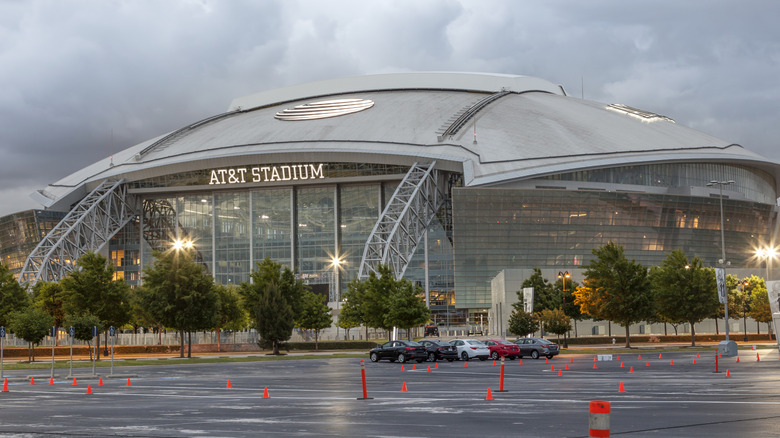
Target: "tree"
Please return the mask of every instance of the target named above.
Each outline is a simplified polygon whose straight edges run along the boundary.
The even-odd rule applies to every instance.
[[[72,271],[64,278],[60,282],[63,288],[63,309],[67,315],[76,315],[91,314],[100,318],[104,333],[105,344],[107,345],[107,328],[111,326],[120,327],[130,321],[130,307],[129,286],[122,280],[113,280],[114,268],[105,257],[90,251],[78,259],[77,263],[78,269]],[[106,350],[103,354],[109,354]]]
[[[521,286],[523,288],[528,288],[530,287],[534,289],[533,312],[538,312],[544,309],[550,309],[560,307],[560,305],[555,305],[561,301],[559,300],[554,292],[553,287],[546,278],[543,277],[540,269],[535,267],[531,276],[524,280]],[[522,291],[518,291],[518,297],[522,298]]]
[[[330,309],[326,303],[325,296],[317,294],[308,290],[303,297],[303,304],[301,307],[301,311],[296,317],[296,326],[304,330],[309,330],[313,332],[315,337],[315,350],[318,351],[318,336],[320,331],[331,326],[333,321]]]
[[[9,327],[16,336],[28,342],[28,360],[35,361],[34,350],[30,346],[39,344],[48,333],[53,324],[53,318],[41,309],[30,306],[23,310],[12,313],[9,319]],[[32,349],[32,355],[29,354]]]
[[[188,334],[188,348],[187,357],[191,359],[191,333],[194,331],[215,328],[218,318],[217,307],[219,298],[212,278],[203,265],[195,262],[191,248],[154,253],[154,265],[144,271],[144,286],[149,289],[153,299],[159,301],[162,307],[161,313],[163,324],[177,329],[181,336],[180,358],[184,356],[184,333]]]
[[[562,309],[545,309],[537,314],[538,321],[541,321],[545,331],[558,335],[560,340],[560,335],[564,334],[571,329],[570,318],[563,313]]]
[[[626,348],[630,348],[630,336],[629,329],[631,324],[645,320],[653,315],[653,309],[652,296],[646,268],[634,260],[627,260],[622,246],[610,242],[604,246],[591,250],[595,257],[589,264],[585,265],[584,273],[590,293],[587,299],[593,301],[582,311],[588,313],[595,317],[616,322],[625,328],[626,336]],[[584,297],[581,293],[576,299],[582,301]]]
[[[239,291],[244,307],[257,330],[261,338],[260,346],[273,347],[273,354],[278,355],[280,343],[289,340],[292,335],[295,315],[300,314],[304,295],[309,288],[300,280],[296,280],[294,272],[280,263],[275,262],[268,257],[257,264],[257,269],[250,273],[251,282],[240,283]],[[278,306],[269,308],[264,306]]]
[[[65,314],[63,306],[63,288],[59,283],[53,282],[38,282],[33,287],[33,291],[32,300],[35,307],[42,310],[48,314],[53,318],[55,330],[59,329],[62,325],[65,318]],[[55,337],[55,341],[58,345],[58,338]]]
[[[508,331],[518,336],[525,336],[536,331],[538,324],[537,318],[532,314],[524,311],[522,307],[518,308],[516,307],[510,315],[508,323]]]
[[[385,317],[390,311],[390,298],[395,292],[397,285],[392,269],[386,265],[378,265],[376,272],[370,272],[368,277],[365,281],[365,285],[362,308],[364,323],[367,327],[380,328],[390,332],[394,326]]]
[[[358,327],[361,325],[361,321],[359,313],[356,312],[354,306],[348,306],[348,302],[346,298],[346,292],[345,295],[345,300],[340,309],[338,315],[337,326],[344,329],[344,339],[349,340],[349,333],[350,329]]]
[[[70,326],[74,327],[74,338],[78,340],[87,342],[90,352],[90,359],[92,359],[92,355],[91,342],[93,338],[93,327],[97,327],[100,332],[103,328],[99,318],[90,314],[82,314],[84,315],[68,316],[64,322],[65,326]]]
[[[764,280],[758,280],[760,281],[751,291],[751,300],[749,316],[759,323],[767,323],[769,328],[769,333],[771,333],[771,324],[769,324],[772,320],[772,314],[769,302],[768,292]]]
[[[247,315],[241,303],[241,298],[235,286],[215,285],[215,290],[219,298],[218,303],[217,337],[218,351],[220,351],[220,346],[221,338],[220,333],[222,329],[238,330],[246,326]]]
[[[367,283],[356,278],[347,284],[347,291],[343,294],[344,302],[340,309],[339,320],[339,324],[343,320],[347,324],[352,324],[356,327],[362,324],[365,328],[366,336],[368,340],[368,316],[367,318],[368,307],[366,300],[367,294],[366,289]]]
[[[425,304],[421,296],[424,293],[420,287],[413,284],[410,280],[404,278],[396,281],[394,289],[389,298],[389,310],[385,317],[385,324],[391,327],[398,327],[406,330],[408,339],[411,340],[411,328],[425,324],[430,318],[430,311]]]
[[[136,323],[148,327],[156,327],[158,335],[158,345],[162,344],[161,339],[165,318],[165,300],[159,299],[154,290],[143,285],[135,288],[131,292],[131,303],[132,313]]]
[[[0,326],[10,326],[10,316],[13,312],[24,310],[30,302],[30,298],[24,289],[16,280],[6,264],[0,263]]]
[[[683,321],[689,323],[691,327],[691,346],[695,346],[695,324],[710,316],[716,312],[719,305],[717,295],[717,287],[714,269],[703,267],[702,261],[696,256],[690,261],[682,250],[674,250],[663,260],[660,266],[655,266],[650,269],[649,276],[652,289],[655,308],[662,320],[674,324],[678,324]]]
[[[253,315],[258,333],[261,339],[260,346],[267,347],[272,347],[274,356],[280,354],[279,348],[281,343],[290,339],[294,325],[294,313],[292,307],[288,302],[288,300],[274,282],[270,282],[265,285],[264,291],[258,296],[258,300]]]

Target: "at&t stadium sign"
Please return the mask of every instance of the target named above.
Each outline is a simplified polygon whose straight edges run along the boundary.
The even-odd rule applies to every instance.
[[[283,181],[292,181],[316,179],[324,178],[323,169],[323,164],[314,164],[278,165],[215,169],[211,170],[209,185],[234,184]]]

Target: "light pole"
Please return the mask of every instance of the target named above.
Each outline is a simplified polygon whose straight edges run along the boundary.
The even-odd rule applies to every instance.
[[[720,263],[724,271],[727,264],[725,249],[724,215],[723,210],[723,186],[733,184],[736,182],[732,180],[725,181],[713,180],[706,186],[711,187],[717,184],[719,188],[720,218],[720,224],[721,242],[722,256]],[[737,349],[736,344],[729,340],[729,334],[728,300],[726,295],[724,306],[725,330],[725,341],[719,345],[719,351],[726,356],[733,356],[737,354]]]
[[[336,339],[338,339],[339,333],[340,306],[341,300],[340,280],[339,275],[339,270],[341,269],[341,265],[345,262],[338,256],[333,256],[331,259],[331,264],[334,270],[333,275],[333,284],[335,289],[334,294],[334,298],[336,299],[337,309],[337,313],[336,330],[337,332]]]
[[[562,285],[563,295],[562,293],[563,311],[564,315],[566,315],[566,279],[570,278],[568,271],[562,272],[559,271],[558,278],[562,280]],[[567,339],[567,331],[564,334],[564,348],[568,348]]]
[[[777,249],[778,248],[772,247],[756,249],[756,257],[764,260],[765,268],[765,286],[769,279],[769,261],[774,259],[778,256]]]

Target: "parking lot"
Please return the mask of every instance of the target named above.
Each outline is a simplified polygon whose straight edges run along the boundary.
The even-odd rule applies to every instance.
[[[713,351],[665,353],[634,350],[620,357],[594,362],[594,356],[563,354],[546,363],[545,359],[505,361],[504,392],[500,392],[500,362],[482,361],[409,364],[364,361],[369,400],[362,400],[360,359],[320,359],[165,366],[124,367],[114,370],[116,378],[103,377],[103,387],[94,376],[77,376],[77,384],[59,375],[50,386],[48,372],[37,371],[34,386],[26,378],[31,372],[6,371],[9,392],[0,392],[0,435],[7,436],[234,436],[495,436],[588,437],[588,403],[592,400],[611,401],[611,436],[644,437],[674,436],[757,437],[780,436],[780,364],[776,350],[761,350],[760,362],[752,351],[742,351],[739,364],[735,358],[721,358],[720,373],[715,373]],[[489,387],[493,400],[486,400]]]

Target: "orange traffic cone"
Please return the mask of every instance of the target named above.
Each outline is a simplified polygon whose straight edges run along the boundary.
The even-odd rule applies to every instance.
[[[551,365],[550,371],[555,371],[554,366],[555,365]]]
[[[132,386],[131,383],[131,381],[129,377],[127,380],[126,386]]]
[[[727,377],[731,377],[730,372],[727,368],[726,378]]]
[[[468,362],[466,361],[464,361],[464,368],[468,367]]]
[[[558,372],[558,376],[562,376],[562,372],[559,368]]]
[[[49,385],[54,385],[53,377],[54,376],[50,377]]]
[[[72,382],[72,386],[77,386],[77,381],[76,377],[74,377]]]
[[[492,365],[493,366],[495,367],[496,366],[496,362],[497,361],[493,360]]]
[[[103,380],[101,376],[99,379],[98,386],[103,386]]]
[[[486,399],[484,400],[493,400],[493,398],[491,388],[488,388],[487,391]]]
[[[88,385],[88,388],[86,394],[91,394],[93,393],[91,389],[91,385]]]
[[[8,381],[7,376],[5,379],[4,377],[4,382],[2,392],[9,392],[8,387]]]
[[[598,361],[597,360],[597,356],[594,355],[594,362]]]
[[[227,382],[226,388],[229,389],[233,388],[232,387],[230,379],[228,379]]]
[[[623,368],[624,367],[624,363],[622,361],[620,367]]]
[[[697,358],[699,358],[700,357],[698,351],[696,357]]]
[[[659,359],[662,359],[662,354],[663,353],[659,354]]]
[[[405,381],[404,380],[401,390],[401,392],[407,392],[407,386]]]
[[[620,383],[618,392],[621,393],[625,392],[625,390],[623,382],[621,381]]]
[[[573,357],[570,358],[570,363],[573,363]]]
[[[646,367],[649,367],[650,366],[649,361],[649,359],[646,363]]]
[[[437,369],[438,369],[438,363],[435,363],[434,368]]]
[[[620,356],[618,355],[616,355],[616,360],[619,361],[620,361]]]
[[[431,369],[429,365],[427,368],[427,372],[430,373],[431,371]]]
[[[263,398],[270,398],[269,393],[267,387],[264,388]]]
[[[412,370],[416,370],[416,364],[413,364]]]
[[[569,370],[569,366],[567,363],[565,366],[565,370]]]
[[[633,373],[634,372],[633,367],[634,366],[631,366],[629,372],[629,373]]]
[[[30,383],[31,385],[35,385],[35,382],[34,377],[31,377]]]
[[[544,359],[546,360],[545,363],[548,364],[549,364],[549,358]]]
[[[738,355],[736,361],[736,362],[740,362],[740,359]]]
[[[521,358],[519,361],[519,365],[522,365],[523,364],[523,360]]]
[[[693,361],[693,365],[697,364],[696,363],[696,359],[694,357]]]
[[[670,365],[674,365],[673,358],[670,362]]]
[[[597,369],[597,365],[596,362],[594,362],[593,367],[593,369]]]
[[[756,356],[756,361],[760,361],[759,353],[757,351]]]
[[[401,371],[405,371],[404,365],[402,363],[401,367]]]
[[[641,354],[638,355],[638,360],[641,360]]]

